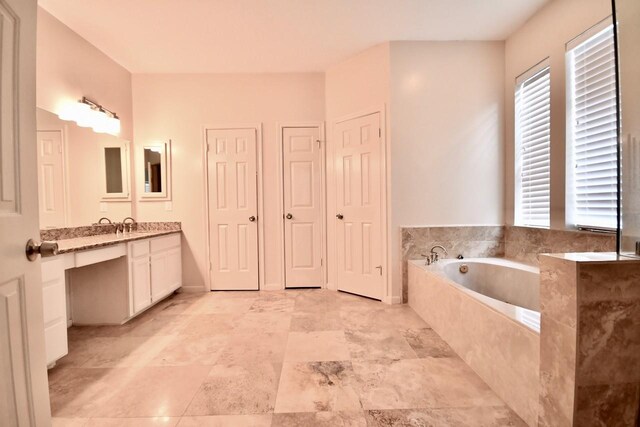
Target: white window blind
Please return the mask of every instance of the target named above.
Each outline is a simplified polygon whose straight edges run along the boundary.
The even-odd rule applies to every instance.
[[[568,127],[570,144],[568,144],[568,223],[579,227],[616,228],[617,221],[617,111],[614,42],[612,25],[606,25],[604,29],[600,28],[596,32],[589,35],[568,51],[569,103]]]
[[[516,204],[515,221],[516,225],[540,227],[549,227],[550,219],[550,68],[546,66],[520,78],[516,88],[515,134],[516,140]]]

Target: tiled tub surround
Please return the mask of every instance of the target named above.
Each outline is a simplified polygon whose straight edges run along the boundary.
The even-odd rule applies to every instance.
[[[407,302],[407,261],[421,258],[421,254],[426,254],[433,246],[439,244],[448,249],[448,258],[454,258],[459,255],[469,258],[502,257],[537,265],[539,253],[586,252],[608,252],[615,251],[615,235],[580,231],[542,229],[516,226],[439,226],[402,228],[403,272],[403,302]]]
[[[181,231],[181,222],[147,222],[143,223],[135,223],[133,232],[115,235],[115,226],[111,224],[41,230],[40,233],[42,240],[57,241],[59,248],[59,254],[108,246],[130,241],[145,239],[175,233]]]
[[[505,246],[504,257],[528,263],[538,263],[539,254],[550,253],[604,252],[616,252],[616,234],[599,233],[580,231],[557,230],[510,226],[505,226]]]
[[[640,260],[618,259],[615,253],[602,254],[566,254],[541,256],[541,310],[542,314],[540,376],[540,426],[566,425],[636,426],[640,401]]]
[[[539,358],[540,340],[539,333],[523,322],[515,320],[519,311],[517,307],[485,297],[457,284],[444,274],[442,263],[427,267],[423,261],[410,261],[408,265],[409,289],[409,304],[498,395],[529,425],[537,425],[539,393]],[[535,312],[524,310],[530,314]]]
[[[403,303],[408,301],[407,293],[408,287],[407,276],[407,261],[414,259],[420,259],[422,254],[427,254],[433,245],[441,245],[448,249],[448,257],[453,258],[460,254],[466,257],[480,258],[491,257],[504,257],[504,226],[497,225],[495,226],[445,226],[423,227],[408,227],[402,229],[403,273]]]

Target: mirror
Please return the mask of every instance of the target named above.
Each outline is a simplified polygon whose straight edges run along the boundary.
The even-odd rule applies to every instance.
[[[104,179],[103,188],[104,190],[103,199],[129,199],[129,176],[128,178],[129,164],[128,160],[129,156],[129,144],[127,141],[103,142],[102,155],[103,159],[102,164],[104,171],[103,175]]]
[[[37,131],[40,229],[49,228],[72,227],[93,224],[103,215],[117,222],[128,216],[134,216],[131,200],[131,151],[129,141],[107,134],[97,134],[90,128],[83,128],[72,122],[60,120],[55,114],[42,109],[37,109]]]
[[[636,0],[615,0],[615,9],[617,25],[618,81],[620,91],[619,102],[621,114],[620,121],[621,125],[620,134],[621,175],[621,207],[619,253],[623,255],[640,256],[640,102],[640,56],[638,52],[640,44],[640,2]]]
[[[169,195],[169,175],[170,141],[168,142],[159,142],[151,144],[145,144],[142,149],[142,180],[141,199],[168,199]]]

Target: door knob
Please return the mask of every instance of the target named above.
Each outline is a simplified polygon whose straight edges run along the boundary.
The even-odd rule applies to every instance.
[[[294,216],[290,213],[287,213],[286,218],[287,219],[291,220],[293,217]]]
[[[250,222],[254,222],[256,221],[256,217],[254,216],[250,216],[249,219]]]
[[[38,253],[43,257],[49,257],[58,255],[58,244],[55,242],[48,242],[36,243],[33,239],[29,239],[26,245],[25,251],[27,259],[32,262],[36,260]]]
[[[343,220],[344,216],[341,214],[337,214],[336,217],[337,219],[342,220]]]

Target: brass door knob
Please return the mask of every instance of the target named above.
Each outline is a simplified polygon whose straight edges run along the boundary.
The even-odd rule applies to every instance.
[[[290,213],[287,213],[286,218],[287,219],[291,220],[293,217],[294,216]]]
[[[254,216],[250,216],[249,219],[250,222],[254,222],[256,221],[256,217]]]
[[[343,220],[344,216],[341,214],[337,214],[336,217],[337,219],[342,220]]]

